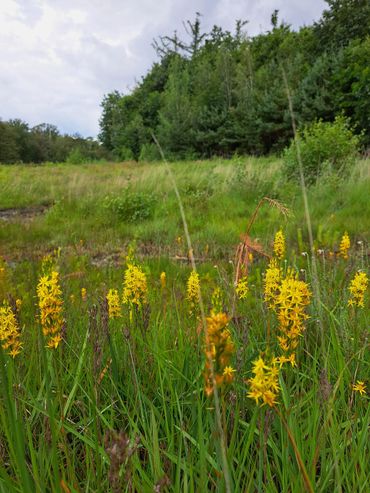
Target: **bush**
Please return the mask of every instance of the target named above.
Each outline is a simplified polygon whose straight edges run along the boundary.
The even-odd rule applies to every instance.
[[[325,122],[320,120],[304,128],[303,131],[299,131],[297,136],[299,140],[304,175],[307,184],[313,184],[321,175],[329,173],[335,173],[340,176],[347,174],[354,162],[359,149],[360,139],[358,136],[354,135],[347,119],[342,116],[337,116],[333,123]],[[288,178],[299,179],[299,165],[297,157],[296,144],[292,141],[289,147],[284,150],[284,169]]]
[[[141,146],[141,148],[139,157],[139,161],[141,161],[152,162],[161,160],[161,157],[158,149],[156,145],[152,143],[146,143]]]
[[[144,220],[149,219],[153,216],[156,199],[152,193],[142,192],[136,192],[129,189],[125,190],[123,195],[117,196],[109,196],[104,199],[104,207],[112,213],[116,215],[121,219],[129,223],[132,223]]]
[[[79,147],[72,149],[69,154],[67,159],[67,163],[72,164],[81,164],[85,163],[87,159],[86,158]]]

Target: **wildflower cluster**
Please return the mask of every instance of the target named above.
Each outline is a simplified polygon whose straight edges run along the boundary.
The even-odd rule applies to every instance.
[[[200,284],[199,275],[196,271],[192,271],[188,279],[187,284],[187,293],[186,298],[190,305],[190,313],[194,312],[199,304],[200,300]]]
[[[276,298],[279,291],[282,277],[282,271],[280,267],[278,267],[276,259],[271,259],[268,267],[265,274],[264,281],[264,299],[268,306],[268,307],[273,309],[276,305]]]
[[[107,302],[108,306],[108,313],[109,319],[112,319],[121,317],[122,313],[121,312],[121,308],[120,297],[117,289],[110,289],[106,297]]]
[[[43,334],[47,339],[47,347],[52,348],[57,348],[62,339],[62,329],[64,324],[63,311],[63,302],[61,297],[62,293],[59,283],[59,273],[53,270],[52,272],[41,277],[37,286],[38,304],[40,312],[40,318]]]
[[[276,404],[276,400],[280,389],[278,381],[279,373],[279,369],[276,363],[272,360],[271,364],[267,365],[261,356],[259,359],[253,362],[253,367],[252,372],[254,376],[246,381],[250,384],[250,389],[247,395],[256,401],[258,405],[260,400],[262,405],[266,404],[272,407]]]
[[[248,281],[246,276],[242,276],[238,281],[235,290],[237,295],[240,300],[246,299],[249,290],[248,285]]]
[[[218,387],[225,383],[229,383],[233,380],[235,371],[230,365],[230,361],[235,349],[228,326],[229,319],[225,313],[213,313],[207,319],[206,335],[205,342],[205,351],[206,359],[204,375],[205,381],[205,393],[209,396],[213,393],[215,384]]]
[[[136,265],[132,263],[129,263],[125,271],[124,276],[123,299],[123,304],[128,304],[132,307],[134,304],[138,307],[146,303],[147,289],[147,280],[146,276],[141,267]]]
[[[222,312],[223,310],[223,298],[221,289],[217,286],[213,291],[211,300],[212,306],[211,314],[217,314]]]
[[[364,307],[364,296],[367,289],[369,280],[365,272],[357,272],[355,276],[351,281],[349,288],[351,295],[350,299],[348,301],[348,305],[351,306]]]
[[[350,238],[347,232],[345,232],[345,233],[342,237],[339,248],[339,256],[346,260],[348,259],[348,251],[351,245]]]
[[[282,260],[284,256],[285,252],[285,238],[283,233],[281,229],[276,234],[275,236],[273,250],[274,248],[274,253],[276,257],[280,260]]]
[[[20,341],[20,332],[16,318],[14,313],[8,303],[4,302],[3,306],[0,307],[0,339],[3,349],[7,351],[10,356],[14,357],[20,353],[22,345]]]
[[[305,311],[305,307],[310,303],[311,293],[308,288],[308,284],[297,278],[297,275],[289,271],[287,277],[282,280],[276,302],[277,314],[279,322],[279,329],[282,335],[278,337],[280,347],[285,351],[294,350],[298,344],[298,340],[304,329],[304,321],[309,318]]]

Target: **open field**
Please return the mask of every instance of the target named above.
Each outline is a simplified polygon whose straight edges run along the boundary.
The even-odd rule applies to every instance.
[[[179,253],[176,239],[183,234],[176,198],[164,166],[160,164],[123,163],[91,165],[0,166],[0,210],[12,208],[27,208],[14,219],[0,212],[0,252],[11,257],[29,257],[57,247],[84,247],[88,254],[105,254],[122,251],[134,238],[143,252],[163,252],[173,255]],[[299,186],[286,181],[282,174],[280,161],[272,158],[239,158],[231,161],[219,160],[177,163],[172,165],[183,200],[196,253],[203,258],[206,247],[210,257],[224,257],[231,254],[246,226],[246,222],[260,199],[264,196],[278,199],[293,211],[289,221],[285,221],[276,210],[264,208],[254,226],[253,235],[266,245],[277,228],[283,226],[289,240],[295,249],[297,245],[297,228],[302,231],[303,240],[307,240],[302,198]],[[309,190],[309,200],[317,248],[335,247],[345,229],[359,240],[364,239],[370,228],[368,192],[370,183],[370,161],[364,160],[358,162],[349,180],[343,181],[330,177]],[[32,207],[36,212],[32,218]]]
[[[368,267],[370,160],[359,160],[347,181],[331,176],[307,190],[316,252],[311,256],[300,186],[286,181],[277,158],[239,158],[228,161],[216,160],[170,164],[182,198],[199,275],[199,286],[188,259],[189,251],[177,200],[164,164],[118,163],[93,165],[0,166],[0,300],[7,300],[0,315],[3,347],[0,351],[0,492],[165,492],[355,492],[368,491],[370,409],[367,389],[369,370],[368,331],[369,299],[364,280]],[[264,196],[279,202],[263,201],[244,243],[242,266],[237,264],[236,249],[259,202]],[[287,249],[273,249],[275,233],[282,228]],[[344,232],[349,233],[350,245],[343,241]],[[351,284],[357,273],[363,278]],[[10,335],[10,321],[16,329]]]

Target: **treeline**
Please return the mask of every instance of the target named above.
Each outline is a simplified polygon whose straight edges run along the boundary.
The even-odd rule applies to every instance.
[[[271,29],[266,33],[250,38],[246,35],[247,23],[239,20],[233,33],[216,26],[209,32],[202,32],[200,14],[196,14],[195,20],[185,22],[187,40],[181,39],[176,32],[171,36],[163,36],[153,42],[159,59],[130,94],[123,94],[117,91],[107,94],[102,102],[99,141],[119,159],[156,159],[158,153],[152,137],[154,132],[169,158],[204,157],[215,155],[227,156],[236,153],[263,154],[279,151],[286,146],[292,136],[291,118],[288,107],[287,84],[290,89],[295,116],[299,127],[315,120],[333,121],[336,115],[342,114],[348,117],[356,132],[363,133],[363,144],[370,144],[370,2],[366,0],[327,0],[328,7],[318,22],[295,31],[287,24],[279,21],[277,10],[271,15]]]
[[[30,128],[28,124],[18,119],[6,121],[0,121],[0,163],[5,163],[9,164],[18,163],[63,162],[67,161],[77,164],[91,160],[96,160],[107,158],[109,153],[100,143],[90,138],[84,138],[78,135],[62,135],[54,125],[44,123]]]

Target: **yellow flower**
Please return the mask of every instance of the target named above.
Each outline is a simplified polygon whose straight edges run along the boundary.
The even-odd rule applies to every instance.
[[[0,341],[4,350],[6,350],[10,356],[15,357],[21,350],[22,345],[20,341],[20,332],[16,318],[11,308],[7,302],[4,302],[3,306],[0,307]]]
[[[47,344],[47,347],[52,349],[56,349],[61,341],[62,339],[62,338],[60,334],[57,334],[57,335],[50,337]]]
[[[22,300],[20,299],[16,299],[16,307],[18,311],[21,307],[22,305]]]
[[[64,323],[62,294],[59,282],[59,275],[57,271],[52,271],[51,274],[47,274],[41,277],[37,286],[38,304],[40,312],[40,320],[42,329],[44,336],[50,339],[47,346],[51,348],[56,348],[61,340],[61,334]]]
[[[277,402],[277,397],[280,389],[278,381],[279,374],[279,370],[275,362],[275,358],[272,359],[272,363],[268,365],[261,356],[259,359],[253,362],[253,367],[252,372],[255,376],[247,380],[250,386],[250,389],[248,393],[248,397],[254,399],[257,405],[261,399],[261,405],[267,404],[272,408]]]
[[[223,377],[225,382],[230,383],[233,381],[234,377],[234,375],[233,374],[237,371],[231,366],[226,366],[223,371]]]
[[[264,281],[264,299],[267,304],[269,308],[275,308],[277,295],[279,291],[282,275],[282,271],[280,267],[278,267],[276,259],[271,259],[268,267],[265,274]]]
[[[350,238],[347,232],[345,232],[345,233],[342,237],[339,248],[339,254],[337,254],[343,258],[343,259],[347,260],[348,258],[348,251],[351,245]]]
[[[248,281],[246,276],[242,277],[241,277],[237,283],[235,290],[237,295],[240,300],[246,299],[249,290],[248,285]]]
[[[160,274],[160,278],[161,288],[164,289],[166,288],[166,274],[167,273],[163,272]]]
[[[109,319],[111,319],[118,318],[122,316],[121,310],[120,297],[117,289],[110,289],[106,297],[108,305],[108,313]]]
[[[127,268],[124,274],[123,302],[123,303],[128,304],[132,307],[134,305],[140,307],[141,305],[146,303],[147,289],[147,279],[145,274],[142,269],[138,266],[131,263],[127,265]]]
[[[233,379],[233,374],[235,371],[229,364],[235,349],[228,326],[229,319],[225,313],[215,313],[211,312],[211,316],[206,319],[207,324],[206,328],[205,347],[204,351],[206,356],[204,375],[205,381],[205,391],[208,396],[212,394],[214,390],[214,383],[215,381],[216,387],[220,386],[224,383],[230,383]],[[214,382],[212,377],[212,370],[213,372]]]
[[[304,329],[304,321],[309,317],[305,312],[305,307],[310,303],[311,293],[308,288],[308,285],[304,281],[298,280],[295,274],[288,272],[287,277],[282,280],[276,300],[276,309],[279,322],[279,329],[282,333],[282,337],[278,337],[281,348],[285,351],[294,350],[298,343],[298,339],[301,335]]]
[[[187,284],[187,293],[186,298],[190,305],[190,313],[194,313],[193,312],[199,304],[200,298],[200,284],[199,275],[196,271],[192,271],[188,279]]]
[[[369,280],[365,272],[358,271],[351,281],[349,288],[351,295],[350,299],[348,301],[348,305],[351,306],[364,307],[364,296],[367,289]]]
[[[223,309],[223,302],[221,288],[217,287],[213,290],[211,302],[212,304],[212,314],[222,313]]]
[[[87,292],[86,288],[82,287],[84,288],[81,288],[81,297],[82,301],[86,301],[87,299]]]
[[[273,250],[274,248],[274,253],[277,258],[281,260],[284,256],[285,252],[285,238],[283,233],[281,229],[275,235]]]
[[[356,384],[353,384],[352,389],[353,387],[353,390],[360,393],[360,395],[366,394],[366,386],[364,382],[362,381],[357,380]]]

